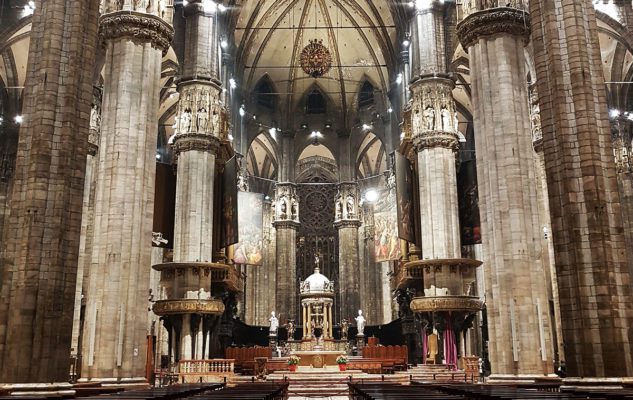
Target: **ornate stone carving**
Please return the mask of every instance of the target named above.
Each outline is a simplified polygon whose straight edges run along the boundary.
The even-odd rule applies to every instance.
[[[458,138],[456,134],[442,131],[433,131],[429,132],[426,132],[413,138],[413,145],[416,151],[419,152],[425,149],[432,148],[448,148],[457,151],[459,146]]]
[[[207,314],[220,315],[224,313],[225,307],[222,301],[215,299],[203,300],[194,299],[190,300],[163,300],[155,302],[152,308],[154,313],[161,316],[175,314]]]
[[[360,226],[360,196],[358,184],[353,182],[343,182],[338,185],[338,192],[335,201],[335,223],[338,227],[340,226],[339,222],[344,221],[352,221],[354,222],[353,226]],[[349,224],[345,226],[350,226]]]
[[[173,147],[176,158],[181,152],[194,151],[217,153],[220,146],[220,142],[216,137],[208,135],[193,133],[181,134],[176,136],[174,140]]]
[[[528,43],[531,31],[530,15],[527,12],[516,8],[500,7],[477,12],[472,14],[457,25],[457,33],[460,41],[463,47],[466,51],[477,42],[480,38],[503,33],[523,37],[526,45]]]
[[[117,11],[105,15],[101,17],[99,29],[100,37],[104,40],[113,40],[123,38],[139,43],[149,43],[155,48],[166,54],[169,48],[174,35],[174,31],[172,27],[159,17],[149,14],[132,11]]]
[[[529,89],[530,93],[530,104],[531,126],[533,144],[534,148],[537,152],[542,150],[542,142],[543,138],[541,122],[540,107],[539,101],[538,94],[536,90],[536,85],[531,85]]]
[[[447,77],[425,77],[413,83],[411,89],[413,94],[410,106],[410,111],[405,115],[411,120],[404,125],[410,129],[410,136],[413,141],[414,148],[418,151],[428,148],[443,147],[457,150],[460,133],[458,129],[457,112],[452,92],[455,87],[454,81]]]
[[[461,8],[461,19],[464,19],[468,16],[474,13],[488,9],[501,8],[509,7],[525,11],[528,11],[529,5],[527,0],[463,0]]]
[[[188,81],[179,85],[180,98],[175,127],[176,135],[194,132],[201,134],[214,136],[222,140],[228,139],[229,125],[229,118],[227,109],[220,99],[221,92],[221,88],[212,82],[204,81]]]
[[[441,296],[439,297],[417,297],[412,300],[410,304],[411,310],[416,313],[446,311],[460,311],[475,312],[480,311],[483,307],[483,302],[479,299],[475,297],[463,296]]]
[[[278,227],[277,223],[289,221],[295,224],[299,224],[299,201],[296,190],[296,185],[292,183],[278,183],[276,187],[275,204],[274,202],[275,212],[275,226]]]

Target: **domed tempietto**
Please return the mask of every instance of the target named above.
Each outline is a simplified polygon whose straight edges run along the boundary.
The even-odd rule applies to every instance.
[[[0,396],[44,398],[118,397],[307,398],[408,398],[449,396],[527,398],[546,391],[556,398],[626,397],[633,374],[633,327],[631,275],[633,271],[633,61],[633,5],[622,0],[304,0],[83,0],[13,0],[0,5]]]

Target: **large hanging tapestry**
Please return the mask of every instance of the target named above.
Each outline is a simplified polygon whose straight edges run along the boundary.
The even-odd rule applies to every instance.
[[[376,262],[382,262],[394,260],[399,260],[401,256],[400,241],[398,234],[398,224],[396,198],[395,190],[385,190],[380,195],[379,199],[376,203],[374,209],[375,249],[375,254]]]
[[[400,238],[415,244],[415,228],[412,187],[413,189],[412,172],[409,161],[406,157],[395,151],[396,191],[397,203],[398,233]]]
[[[233,157],[226,163],[222,177],[222,224],[221,247],[224,248],[230,245],[237,243],[239,239],[237,230],[238,222],[238,209],[237,170],[238,172],[237,158]]]
[[[239,241],[235,246],[233,262],[237,264],[254,265],[258,266],[262,265],[263,227],[263,218],[264,196],[263,194],[239,191],[238,196],[238,227]]]

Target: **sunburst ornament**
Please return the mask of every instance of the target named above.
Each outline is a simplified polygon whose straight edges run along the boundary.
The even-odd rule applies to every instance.
[[[331,69],[332,63],[332,57],[330,52],[323,44],[323,40],[314,39],[301,51],[300,59],[301,67],[305,73],[315,78],[323,76]]]

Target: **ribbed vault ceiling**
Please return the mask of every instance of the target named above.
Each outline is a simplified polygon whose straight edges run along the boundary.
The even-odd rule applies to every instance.
[[[391,1],[379,0],[245,0],[239,5],[235,33],[238,66],[243,67],[244,75],[240,81],[244,90],[251,91],[262,77],[268,75],[279,94],[280,105],[289,111],[296,109],[305,93],[317,86],[330,98],[341,114],[346,115],[355,104],[355,99],[361,85],[367,78],[377,90],[386,92],[394,77],[389,75],[394,69],[396,57],[395,49],[396,31],[393,13],[394,7]],[[301,50],[313,39],[319,39],[330,50],[333,60],[332,69],[323,77],[315,79],[303,72],[299,63]]]

